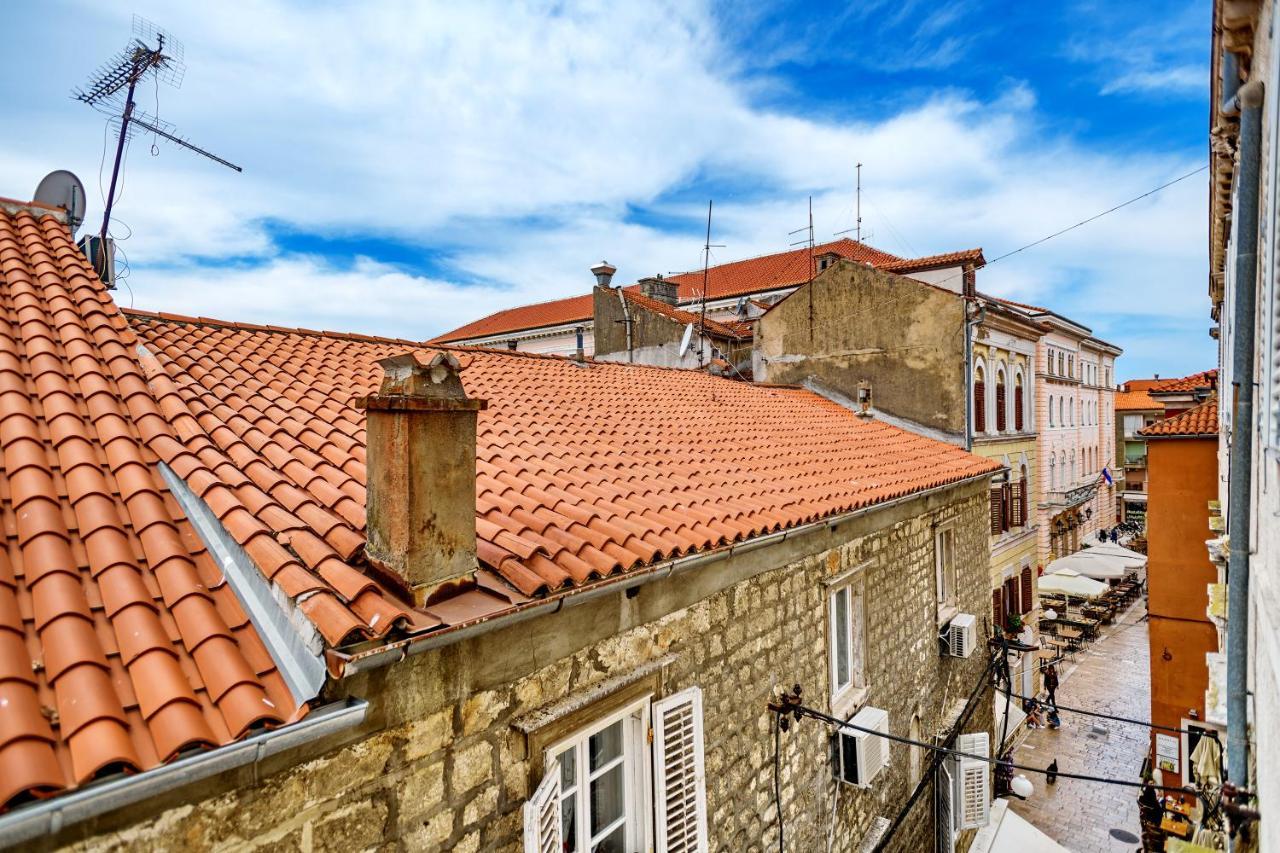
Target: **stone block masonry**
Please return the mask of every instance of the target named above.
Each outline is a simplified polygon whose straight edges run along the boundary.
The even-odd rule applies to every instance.
[[[982,647],[966,660],[940,655],[934,585],[934,533],[939,524],[955,523],[959,610],[983,617],[989,608],[987,486],[980,480],[929,494],[638,588],[636,595],[618,593],[448,646],[346,680],[335,692],[369,699],[372,712],[358,739],[263,777],[214,780],[189,793],[187,803],[147,817],[139,813],[110,816],[87,826],[94,836],[48,840],[84,850],[520,850],[522,805],[536,784],[542,761],[527,725],[557,707],[588,716],[601,684],[641,685],[665,696],[695,684],[703,690],[707,816],[712,850],[763,850],[777,847],[773,720],[765,705],[774,689],[800,683],[807,703],[829,711],[827,580],[860,568],[865,592],[866,704],[888,710],[891,733],[932,740],[967,696],[986,665]],[[889,764],[867,791],[833,782],[827,728],[805,720],[781,737],[781,798],[787,850],[836,850],[855,850],[876,816],[893,817],[928,763],[928,752],[893,743]],[[893,850],[932,849],[933,797],[926,791],[898,835]],[[969,731],[990,724],[989,699],[974,715]]]

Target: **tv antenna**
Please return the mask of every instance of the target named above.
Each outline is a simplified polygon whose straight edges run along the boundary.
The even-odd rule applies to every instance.
[[[807,279],[808,285],[807,289],[809,324],[809,336],[812,341],[814,318],[813,291],[812,284],[815,274],[814,252],[815,248],[812,201],[811,194],[808,198],[808,226],[804,227],[789,232],[789,237],[807,231],[807,237],[799,241],[791,242],[791,246],[807,245],[809,262]]]
[[[861,171],[862,165],[859,161],[856,165],[856,223],[855,228],[835,232],[835,237],[852,232],[856,232],[855,240],[860,243],[862,242],[861,225],[862,218],[860,211],[861,183]]]
[[[102,268],[106,268],[108,231],[125,145],[139,128],[239,172],[242,168],[174,134],[174,125],[137,108],[133,97],[140,81],[152,79],[180,89],[186,70],[183,45],[169,33],[135,14],[133,18],[133,37],[124,49],[98,68],[90,77],[85,87],[73,90],[73,98],[94,108],[119,125],[117,147],[99,240]]]
[[[724,247],[724,244],[711,244],[711,223],[713,204],[713,200],[709,200],[706,234],[706,238],[703,249],[704,261],[701,307],[699,325],[698,366],[703,366],[704,346],[706,337],[705,332],[709,278],[709,261],[711,248]]]

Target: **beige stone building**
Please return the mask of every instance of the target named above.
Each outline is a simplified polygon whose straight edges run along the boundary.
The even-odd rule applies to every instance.
[[[958,448],[855,413],[804,389],[749,384],[688,371],[240,324],[119,310],[74,245],[60,211],[10,204],[0,215],[0,514],[6,520],[0,582],[0,843],[25,849],[735,850],[773,846],[784,831],[788,850],[853,849],[891,831],[889,850],[964,849],[987,810],[991,775],[983,761],[931,760],[930,743],[990,748],[988,657],[980,616],[987,605],[988,482],[996,465]],[[840,732],[808,720],[779,735],[767,702],[797,683],[811,708],[850,721]],[[868,731],[885,731],[919,745],[892,744]]]

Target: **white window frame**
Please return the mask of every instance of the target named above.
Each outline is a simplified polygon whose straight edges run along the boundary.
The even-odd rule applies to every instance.
[[[828,668],[832,714],[837,716],[849,717],[866,698],[868,691],[866,675],[867,666],[866,613],[862,565],[854,570],[829,581],[827,594],[828,648]],[[847,645],[847,673],[839,673],[838,645],[842,638]],[[846,625],[840,626],[837,614],[838,603],[843,599],[845,603]]]
[[[939,624],[949,621],[959,612],[956,603],[957,572],[955,554],[956,528],[952,522],[936,527],[934,535],[935,569],[935,595]],[[950,547],[944,547],[943,542],[950,539]]]
[[[635,718],[631,725],[624,726],[623,754],[619,760],[623,765],[626,790],[623,818],[626,828],[626,849],[646,850],[651,842],[653,818],[652,792],[653,788],[648,738],[651,722],[651,693],[593,722],[547,748],[544,754],[545,767],[555,767],[559,754],[569,748],[575,749],[576,779],[571,794],[581,794],[575,800],[577,837],[575,849],[584,853],[591,849],[589,789],[592,771],[589,766],[588,746],[590,737],[620,721]],[[617,764],[611,763],[594,774],[598,777]],[[562,787],[560,794],[561,802],[567,796]],[[605,832],[616,828],[613,824]],[[630,763],[630,773],[625,772]]]

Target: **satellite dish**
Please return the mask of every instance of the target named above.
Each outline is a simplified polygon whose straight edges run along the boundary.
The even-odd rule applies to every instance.
[[[685,355],[689,348],[694,328],[694,324],[689,324],[684,331],[679,348],[679,356],[682,357]]]
[[[44,177],[39,184],[35,192],[34,201],[66,210],[72,235],[75,235],[83,221],[86,210],[86,198],[84,185],[76,175],[66,170],[56,170]]]

